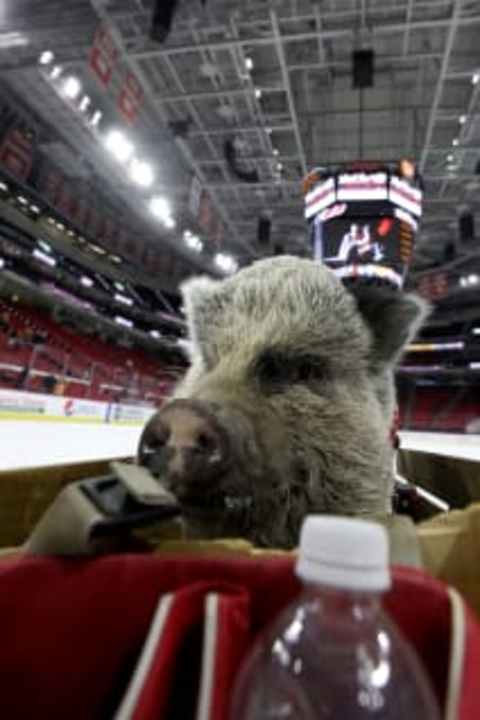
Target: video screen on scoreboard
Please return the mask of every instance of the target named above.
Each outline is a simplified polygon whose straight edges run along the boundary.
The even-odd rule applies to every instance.
[[[325,221],[312,223],[314,254],[316,259],[335,269],[346,265],[373,264],[389,267],[401,274],[404,266],[400,252],[400,221],[396,218],[390,216],[376,217],[361,216],[347,217],[343,216]]]

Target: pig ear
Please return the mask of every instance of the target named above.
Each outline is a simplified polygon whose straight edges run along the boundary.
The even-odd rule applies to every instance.
[[[416,334],[430,311],[430,306],[415,294],[407,294],[397,291],[380,288],[352,288],[352,292],[357,301],[358,309],[373,334],[373,362],[383,362],[395,364],[400,358],[406,346]]]
[[[208,343],[208,339],[211,334],[223,305],[222,296],[220,289],[220,282],[207,277],[197,277],[187,281],[181,285],[181,289],[187,320],[190,341],[192,346],[190,355],[197,350],[204,353]]]

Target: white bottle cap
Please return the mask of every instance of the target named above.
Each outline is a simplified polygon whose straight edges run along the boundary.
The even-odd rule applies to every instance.
[[[377,523],[344,517],[319,515],[310,515],[304,521],[301,532],[300,544],[295,573],[304,581],[346,589],[362,591],[385,591],[390,587],[389,554],[387,533],[383,527]]]

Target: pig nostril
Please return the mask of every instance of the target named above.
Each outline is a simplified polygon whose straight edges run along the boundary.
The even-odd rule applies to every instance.
[[[207,434],[202,432],[197,437],[196,443],[197,447],[202,453],[206,453],[214,450],[216,446],[215,440]]]

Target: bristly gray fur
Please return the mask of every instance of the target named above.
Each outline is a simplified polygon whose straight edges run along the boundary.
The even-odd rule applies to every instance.
[[[251,488],[257,500],[243,534],[261,545],[291,546],[296,542],[302,517],[309,512],[327,512],[358,515],[389,510],[392,487],[392,452],[389,435],[394,409],[393,367],[426,315],[428,307],[415,296],[387,290],[347,290],[330,270],[316,262],[285,256],[259,261],[222,282],[203,277],[190,280],[182,286],[192,348],[190,368],[174,395],[218,403],[225,415],[245,416],[252,427],[257,451],[254,461],[243,466],[229,482],[238,491],[243,483]],[[306,355],[324,367],[323,377],[312,383],[295,383],[277,393],[265,392],[254,371],[259,356],[272,349],[288,359]],[[231,534],[227,524],[205,534]]]

